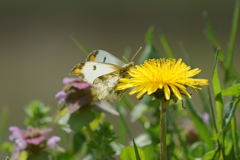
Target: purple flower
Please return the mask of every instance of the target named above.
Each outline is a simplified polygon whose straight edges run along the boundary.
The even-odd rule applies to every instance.
[[[64,102],[70,113],[72,113],[76,111],[82,107],[96,100],[96,94],[91,84],[85,82],[80,78],[69,78],[67,77],[63,79],[63,83],[65,84],[64,90],[59,92],[54,96],[59,100],[58,103],[60,104]]]
[[[202,116],[202,118],[205,124],[209,125],[210,121],[209,123],[210,120],[210,117],[208,113],[203,113]]]
[[[190,145],[200,140],[198,133],[195,127],[194,126],[193,122],[189,119],[184,119],[182,124],[184,129],[183,131],[183,135],[184,134],[186,138],[185,143],[186,141],[186,144]]]
[[[54,148],[60,151],[64,151],[64,149],[57,145],[57,143],[60,139],[60,137],[54,136],[49,139],[47,139],[47,134],[53,130],[49,128],[47,129],[40,129],[34,128],[29,126],[26,131],[18,128],[19,127],[13,126],[11,127],[9,127],[9,129],[12,133],[13,134],[9,136],[9,140],[11,141],[15,141],[16,143],[16,145],[14,153],[11,158],[11,160],[14,160],[18,158],[19,153],[23,150],[25,150],[32,153],[33,154],[37,154],[44,150],[45,149],[50,148]]]
[[[63,79],[63,84],[64,82],[65,86],[62,91],[58,92],[54,97],[58,99],[58,103],[60,104],[65,103],[63,104],[67,107],[70,114],[80,109],[81,108],[89,108],[87,109],[93,108],[99,110],[108,112],[113,114],[118,115],[118,112],[115,110],[113,108],[110,104],[111,103],[104,102],[100,102],[102,101],[98,100],[95,88],[90,84],[85,82],[79,77],[71,78],[67,77]]]

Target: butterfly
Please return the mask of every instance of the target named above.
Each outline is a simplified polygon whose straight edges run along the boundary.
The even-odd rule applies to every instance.
[[[124,92],[123,90],[119,90],[117,91],[115,90],[119,81],[120,78],[125,78],[129,77],[128,71],[134,66],[134,63],[132,62],[126,64],[124,63],[116,57],[109,53],[105,51],[101,50],[95,50],[89,54],[86,60],[86,62],[78,64],[74,66],[70,73],[70,75],[78,75],[85,81],[93,85],[96,89],[98,98],[102,101],[111,102],[115,102],[120,100]]]

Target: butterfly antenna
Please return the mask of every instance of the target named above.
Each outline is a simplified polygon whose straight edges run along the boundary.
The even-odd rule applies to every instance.
[[[123,56],[124,61],[125,59],[127,63],[128,62],[129,64],[129,61],[124,57]]]
[[[142,48],[141,46],[132,58],[131,61],[132,62],[135,57],[139,52]]]

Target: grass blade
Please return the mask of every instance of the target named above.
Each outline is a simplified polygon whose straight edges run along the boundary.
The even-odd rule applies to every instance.
[[[217,115],[217,120],[216,118],[218,130],[222,130],[223,126],[223,99],[221,93],[221,87],[218,75],[217,67],[218,61],[218,55],[219,53],[217,49],[214,67],[212,79],[212,84],[215,98],[215,102]],[[220,154],[220,158],[224,160],[225,159],[224,154],[224,136],[223,136],[219,139],[219,143],[221,147],[220,150],[221,150]]]
[[[74,43],[83,51],[85,55],[89,55],[90,51],[77,37],[72,37],[70,38],[74,41],[72,42],[76,42]]]
[[[238,140],[238,136],[237,131],[236,120],[235,115],[231,120],[231,129],[232,137],[233,147],[235,159],[238,159],[239,157],[239,155],[238,155],[240,152],[239,153]]]
[[[232,26],[230,35],[230,39],[229,43],[228,52],[226,59],[225,71],[226,73],[224,78],[224,82],[226,83],[228,82],[232,83],[232,77],[236,77],[236,73],[233,69],[232,71],[232,65],[234,50],[235,42],[237,33],[238,25],[239,14],[240,6],[240,0],[236,0],[236,2],[233,17]]]
[[[240,0],[236,0],[236,2],[234,12],[232,26],[230,37],[229,47],[228,51],[227,62],[227,67],[229,70],[230,72],[230,68],[232,64],[232,60],[234,51],[235,42],[237,33],[238,25],[239,16],[240,6]]]
[[[219,153],[220,155],[220,151],[218,147],[217,149],[211,151],[205,154],[202,158],[202,160],[211,160],[209,159],[213,160],[216,160],[215,156],[216,158]]]
[[[158,36],[162,45],[164,50],[165,50],[166,53],[168,58],[174,58],[174,56],[171,50],[167,41],[165,37],[161,31],[159,31],[158,35],[160,36]]]
[[[139,155],[138,149],[135,143],[134,139],[133,138],[134,149],[136,157],[136,160],[141,160],[140,156]]]
[[[186,59],[187,64],[191,66],[193,69],[194,67],[194,66],[190,57],[188,53],[183,44],[184,43],[179,43],[179,46],[183,54],[185,59]]]
[[[210,115],[211,119],[211,122],[215,130],[215,133],[218,133],[217,126],[216,124],[214,111],[212,101],[210,89],[209,85],[208,88],[208,95],[210,107],[211,112],[210,110],[211,117]]]
[[[209,147],[210,151],[211,150],[215,148],[215,143],[212,139],[211,141],[212,136],[212,132],[210,130],[204,122],[201,116],[198,112],[194,106],[194,105],[190,99],[186,98],[185,101],[187,102],[188,106],[188,113],[189,113],[192,120],[198,132],[201,139],[205,142],[206,142]]]
[[[217,115],[217,118],[218,130],[222,130],[223,124],[223,101],[221,93],[221,88],[218,76],[217,66],[218,60],[218,53],[217,51],[214,65],[214,67],[212,79],[212,83],[215,99]]]
[[[229,102],[228,105],[227,103],[225,107],[224,107],[226,111],[225,116],[225,123],[223,129],[212,138],[216,140],[219,139],[222,135],[223,137],[223,134],[227,131],[228,127],[229,123],[230,125],[231,120],[234,116],[237,102]]]
[[[150,27],[147,32],[145,37],[146,45],[143,50],[141,55],[138,60],[138,64],[142,64],[145,60],[150,59],[156,59],[160,58],[160,56],[159,52],[153,43],[154,29],[154,27]]]
[[[210,20],[208,16],[206,11],[204,11],[203,14],[204,22],[205,20],[206,31],[204,32],[207,38],[213,47],[214,51],[217,51],[217,49],[219,53],[218,55],[218,59],[221,63],[220,62],[221,67],[225,70],[227,67],[228,69],[226,62],[225,64],[225,59],[227,59],[227,56],[223,53],[221,49],[218,48],[221,48],[216,37],[214,33],[213,28],[210,22]],[[240,80],[240,77],[239,77],[237,72],[233,67],[231,71],[233,76],[234,77],[238,80]],[[236,21],[233,22],[233,26],[235,26],[237,25]],[[235,44],[235,37],[233,37],[234,41],[230,42],[231,43]],[[236,7],[238,5],[240,4],[236,3]],[[238,10],[234,13],[236,14],[237,11],[239,12]],[[230,61],[230,57],[229,60],[227,61]],[[236,32],[235,28],[234,29]],[[232,47],[234,46],[233,44]],[[240,0],[236,0],[238,1]]]
[[[167,112],[167,117],[169,117],[170,122],[171,120],[171,124],[173,127],[173,129],[177,136],[180,143],[181,148],[182,148],[185,155],[183,155],[189,159],[193,159],[193,157],[189,154],[189,150],[186,143],[182,137],[181,133],[176,123],[175,119],[179,119],[175,117],[177,117],[177,116],[176,112],[170,112],[172,113]]]
[[[195,68],[194,64],[193,63],[190,56],[184,47],[182,43],[180,44],[179,45],[181,50],[186,60],[187,64],[191,66],[191,68]],[[204,112],[205,112],[209,113],[210,111],[209,112],[209,107],[206,100],[205,95],[207,94],[202,93],[204,92],[200,90],[198,95],[199,95],[200,98],[204,108]],[[195,76],[196,79],[198,76]]]
[[[221,62],[223,62],[225,58],[225,54],[220,50],[218,49],[221,48],[219,43],[218,42],[218,41],[214,33],[213,28],[210,22],[210,20],[208,16],[206,11],[203,12],[203,16],[205,23],[206,27],[206,31],[205,34],[211,44],[212,45],[215,52],[218,50],[219,50],[218,53],[219,51],[219,55],[218,57]]]
[[[133,136],[130,129],[129,128],[123,114],[121,110],[121,104],[117,103],[116,102],[117,108],[118,113],[119,111],[119,117],[122,123],[122,124],[124,127],[126,131],[127,132],[130,139],[133,139]],[[121,99],[120,103],[122,101]]]

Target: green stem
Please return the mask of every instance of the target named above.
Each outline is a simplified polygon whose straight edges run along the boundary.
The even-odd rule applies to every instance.
[[[167,160],[167,155],[166,138],[166,130],[167,126],[166,119],[166,111],[169,104],[169,101],[164,99],[165,98],[161,99],[160,116],[160,160]]]
[[[233,147],[235,159],[239,158],[238,157],[239,150],[238,146],[238,142],[237,144],[238,140],[237,130],[236,119],[234,115],[231,120],[231,130],[233,142]]]

